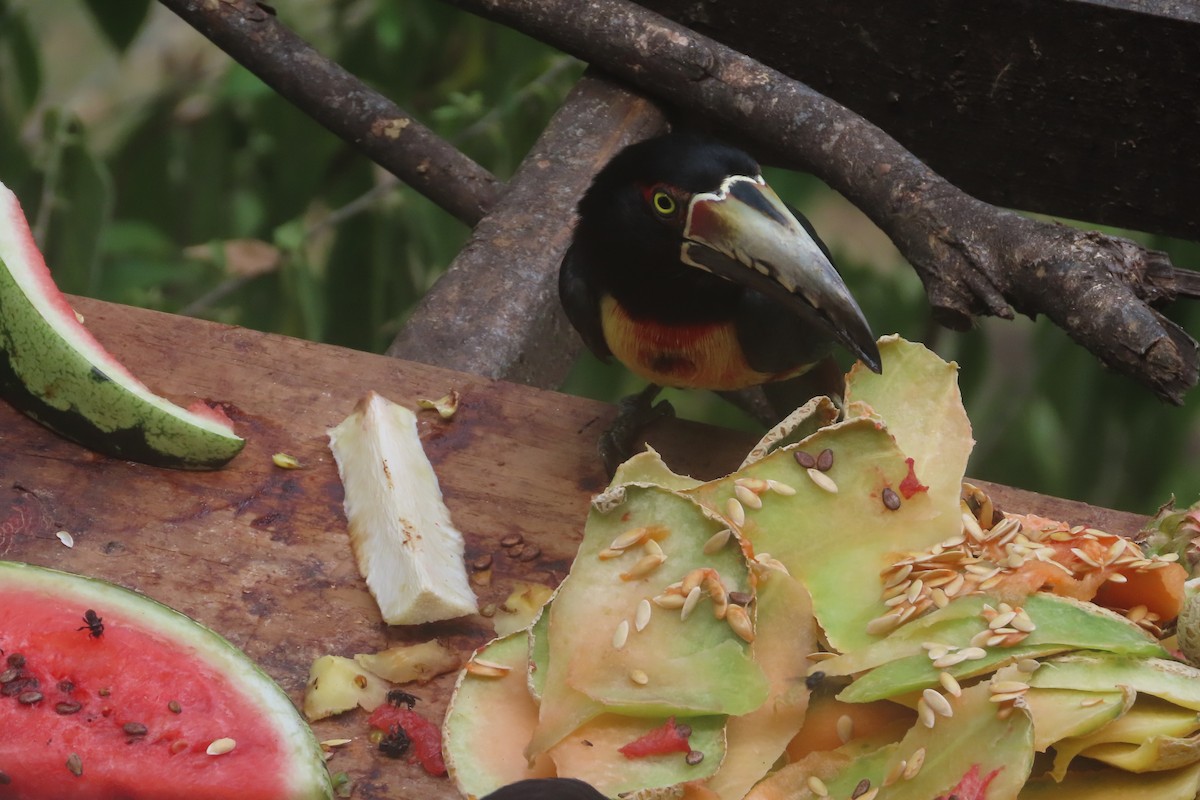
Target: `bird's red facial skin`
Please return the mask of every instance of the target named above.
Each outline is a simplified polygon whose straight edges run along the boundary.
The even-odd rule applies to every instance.
[[[726,241],[732,238],[733,231],[729,229],[730,222],[728,216],[719,213],[719,203],[713,200],[699,199],[691,205],[688,217],[686,234],[688,239],[703,242]]]

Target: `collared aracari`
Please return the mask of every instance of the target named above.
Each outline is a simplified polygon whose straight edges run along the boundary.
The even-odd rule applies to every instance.
[[[787,206],[763,180],[758,163],[743,151],[697,135],[673,133],[637,143],[621,151],[598,174],[578,205],[579,218],[572,242],[560,269],[559,292],[566,314],[590,350],[603,361],[613,356],[652,385],[641,401],[650,403],[659,386],[732,391],[797,377],[828,357],[839,343],[877,373],[881,368],[878,347],[866,319],[833,264],[828,251],[804,216]]]

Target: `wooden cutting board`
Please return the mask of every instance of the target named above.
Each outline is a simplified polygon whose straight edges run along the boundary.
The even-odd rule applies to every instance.
[[[491,554],[490,582],[475,587],[482,604],[502,602],[518,579],[555,585],[566,575],[580,538],[590,496],[606,485],[595,442],[616,411],[605,404],[310,342],[79,298],[73,301],[98,339],[155,391],[184,404],[198,397],[224,403],[248,445],[226,469],[205,474],[164,470],[98,456],[58,437],[0,402],[0,556],[107,579],[160,600],[211,627],[250,654],[299,704],[311,662],[321,655],[380,651],[391,644],[439,638],[465,655],[491,637],[491,621],[481,616],[438,624],[403,628],[385,626],[355,566],[345,530],[341,486],[325,436],[369,389],[410,407],[456,388],[463,397],[456,417],[446,422],[430,411],[419,414],[423,444],[437,472],[453,519],[467,539],[467,562]],[[313,724],[319,739],[353,738],[330,759],[330,771],[350,774],[356,799],[447,800],[459,796],[447,780],[428,778],[417,764],[381,757],[367,741],[366,714],[352,712]],[[671,419],[657,424],[648,437],[673,468],[704,479],[734,470],[754,440],[746,435]],[[988,484],[999,505],[1125,533],[1136,531],[1143,518]],[[422,701],[417,710],[439,723],[453,683],[452,674],[412,690]],[[523,537],[528,555],[514,559],[499,541],[514,534]],[[271,460],[277,451],[292,454],[304,465],[300,470],[280,470]],[[55,535],[62,530],[74,536],[69,549]]]

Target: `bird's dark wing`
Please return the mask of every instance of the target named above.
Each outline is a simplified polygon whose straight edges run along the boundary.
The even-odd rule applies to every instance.
[[[835,341],[815,317],[802,316],[793,308],[784,307],[776,301],[754,290],[744,290],[735,315],[735,330],[747,362],[753,369],[767,373],[778,373],[821,360],[832,352]]]
[[[613,355],[605,341],[601,319],[602,299],[595,279],[589,280],[586,270],[585,260],[577,251],[578,244],[573,244],[566,253],[559,274],[559,294],[561,303],[570,322],[579,333],[588,349],[599,359],[606,361]]]

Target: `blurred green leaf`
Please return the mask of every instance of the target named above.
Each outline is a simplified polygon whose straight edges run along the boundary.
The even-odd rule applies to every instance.
[[[87,144],[85,131],[78,119],[69,113],[51,111],[45,117],[45,129],[49,132],[42,201],[33,220],[33,229],[59,288],[68,293],[95,295],[100,283],[100,241],[112,213],[112,184],[107,165],[93,153]]]
[[[42,78],[41,62],[36,43],[24,13],[10,8],[7,0],[0,0],[0,74],[12,74],[15,79],[0,94],[0,110],[7,110],[8,114],[0,114],[0,127],[8,127],[3,118],[18,119],[33,107],[41,90]]]
[[[119,51],[124,51],[137,35],[147,17],[152,0],[83,0],[98,26],[110,43]]]

